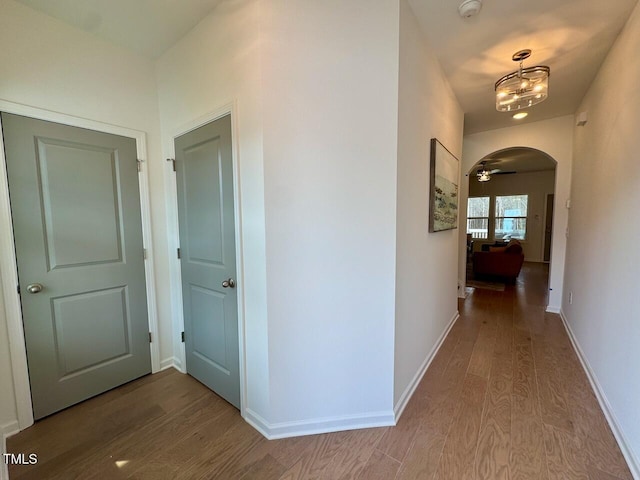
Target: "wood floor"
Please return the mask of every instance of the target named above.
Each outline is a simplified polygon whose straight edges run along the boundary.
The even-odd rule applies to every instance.
[[[461,316],[446,339],[396,427],[342,432],[274,441],[268,441],[242,420],[238,412],[196,381],[172,370],[149,376],[50,417],[8,440],[9,453],[38,453],[38,465],[9,468],[11,479],[178,479],[204,478],[273,480],[280,479],[423,479],[550,479],[623,480],[632,478],[557,315],[544,313],[546,273],[542,265],[526,264],[518,283],[502,292],[477,289],[460,305]]]

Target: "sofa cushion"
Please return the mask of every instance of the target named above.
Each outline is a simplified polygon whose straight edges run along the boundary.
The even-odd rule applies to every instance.
[[[515,239],[511,239],[505,248],[505,253],[512,254],[521,254],[522,252],[522,247],[519,241]]]
[[[498,247],[490,246],[489,248],[489,252],[496,253],[503,253],[505,252],[507,247]]]

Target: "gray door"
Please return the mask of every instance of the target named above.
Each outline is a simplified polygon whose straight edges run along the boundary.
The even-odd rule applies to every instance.
[[[184,307],[186,363],[187,372],[239,409],[240,403],[237,297],[235,286],[236,268],[233,176],[230,117],[226,116],[186,134],[175,140],[183,302]]]
[[[2,120],[26,345],[34,415],[37,419],[146,374],[151,371],[142,236],[135,140],[108,134],[2,113]]]

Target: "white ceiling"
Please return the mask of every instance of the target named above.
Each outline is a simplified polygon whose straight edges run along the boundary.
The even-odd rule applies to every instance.
[[[552,69],[549,84],[549,98],[544,102],[529,109],[529,115],[522,123],[541,120],[574,113],[605,57],[638,0],[484,0],[482,9],[478,16],[467,19],[460,18],[457,9],[462,0],[408,0],[441,64],[465,113],[465,134],[511,126],[517,123],[509,114],[495,111],[494,83],[502,76],[516,70],[517,64],[510,59],[516,51],[527,48],[534,52],[524,66],[547,65]]]
[[[519,123],[526,123],[574,113],[603,60],[638,0],[486,0],[479,15],[469,19],[461,19],[456,11],[461,0],[408,0],[444,69],[465,113],[465,134],[515,125],[510,114],[496,112],[494,102],[494,84],[497,79],[514,70],[517,65],[510,59],[513,53],[526,47],[534,52],[524,66],[547,65],[551,68],[549,99],[529,109],[530,115]],[[213,9],[222,0],[16,0],[67,23],[151,58],[157,58],[182,37]]]
[[[106,40],[151,58],[157,58],[173,45],[206,16],[221,0],[16,0],[21,3],[43,12],[66,23],[96,35]]]

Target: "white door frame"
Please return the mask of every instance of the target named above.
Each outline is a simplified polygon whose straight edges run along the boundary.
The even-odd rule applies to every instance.
[[[219,108],[178,127],[171,134],[171,142],[168,151],[171,159],[175,159],[175,139],[181,136],[227,115],[231,115],[233,181],[234,189],[234,207],[236,254],[236,279],[238,320],[239,355],[240,399],[240,414],[245,417],[246,401],[246,384],[245,311],[244,274],[242,232],[242,225],[240,183],[240,173],[238,152],[237,103],[233,101]],[[174,366],[182,372],[186,373],[186,359],[185,344],[178,340],[180,332],[184,331],[184,323],[181,267],[177,255],[171,255],[172,259],[170,265],[172,314],[174,319],[174,338],[176,342],[174,349],[178,356],[174,361]],[[168,224],[174,226],[169,230],[173,233],[169,240],[172,244],[172,253],[180,246],[178,210],[177,180],[171,166],[167,165],[172,180],[168,182],[167,195],[170,200],[167,205],[168,217]]]
[[[17,293],[18,286],[17,267],[7,178],[3,136],[0,134],[0,270],[2,282],[2,292],[6,315],[11,362],[19,429],[23,430],[34,423],[29,379],[20,299]],[[156,302],[150,208],[146,137],[144,132],[7,101],[0,99],[0,112],[15,114],[71,126],[94,130],[135,139],[138,159],[143,163],[138,178],[139,182],[143,237],[143,246],[146,250],[145,269],[146,287],[149,329],[153,340],[150,344],[152,374],[160,369],[159,335]]]

